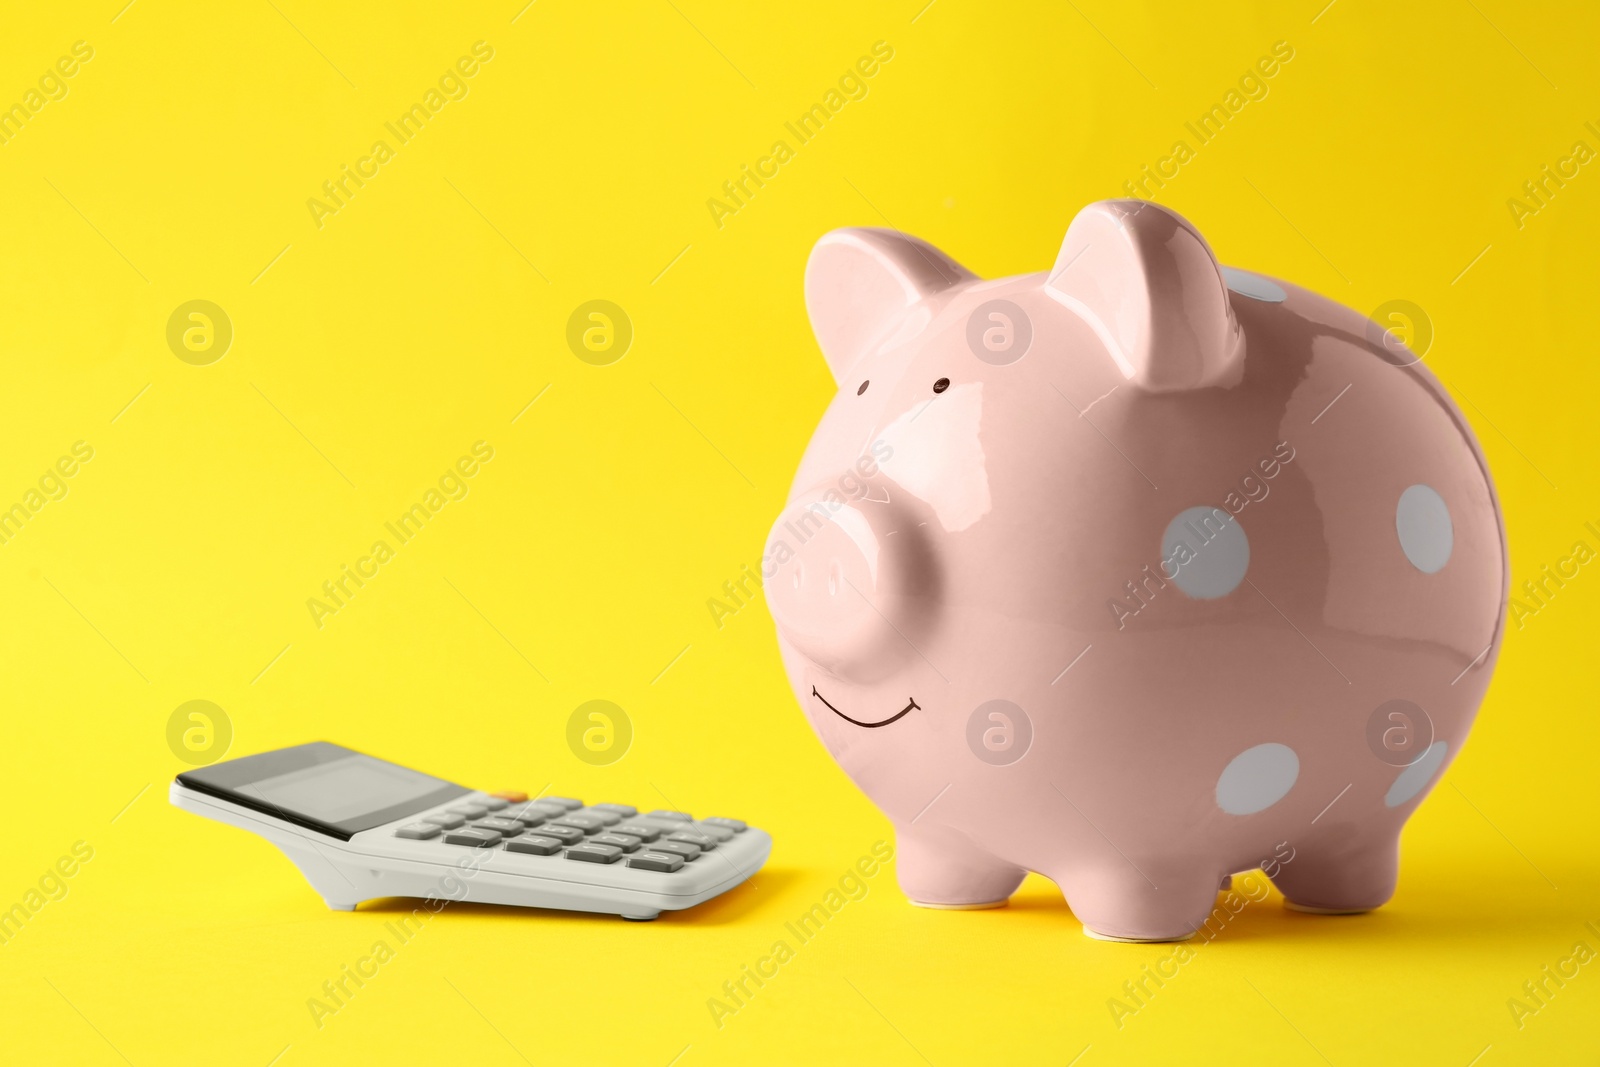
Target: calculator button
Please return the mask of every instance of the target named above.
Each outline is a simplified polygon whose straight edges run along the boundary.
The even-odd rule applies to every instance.
[[[525,809],[503,813],[501,817],[517,820],[529,828],[541,825],[548,818],[542,813],[532,809]]]
[[[743,832],[748,828],[746,822],[735,819],[720,817],[710,817],[700,821],[704,824],[719,827],[736,833]]]
[[[566,810],[576,810],[584,807],[583,801],[577,799],[562,797],[545,796],[537,798],[537,803],[552,804],[558,805]]]
[[[523,832],[525,828],[523,824],[517,820],[495,817],[490,817],[473,822],[473,826],[480,829],[495,831],[505,836],[514,836]]]
[[[703,834],[712,838],[722,844],[733,839],[734,835],[733,831],[722,827],[699,822],[690,825],[687,830]]]
[[[471,827],[467,827],[462,829],[450,831],[445,834],[443,839],[445,843],[476,847],[490,847],[500,841],[502,835],[496,831]]]
[[[468,819],[475,819],[486,815],[489,809],[482,805],[474,803],[465,803],[463,804],[453,805],[446,809],[450,813],[460,815]]]
[[[441,833],[444,828],[434,823],[423,822],[408,825],[400,828],[394,833],[396,837],[422,840],[431,838]]]
[[[589,843],[613,846],[625,853],[631,853],[637,850],[641,844],[641,839],[630,835],[611,832],[607,832],[596,835],[589,839]]]
[[[657,840],[663,831],[659,828],[642,822],[627,822],[615,827],[613,832],[634,836],[647,843]]]
[[[693,844],[677,841],[666,840],[652,844],[650,850],[654,852],[676,855],[687,861],[691,861],[701,854],[701,849]]]
[[[628,858],[628,866],[645,870],[669,873],[676,871],[684,865],[685,857],[675,854],[656,851],[643,851]]]
[[[575,845],[585,837],[584,832],[578,828],[560,824],[547,824],[540,827],[538,831],[540,835],[556,839],[565,845]]]
[[[526,803],[529,798],[525,792],[515,791],[501,791],[489,795],[508,801],[507,802],[515,804]]]
[[[623,854],[621,849],[611,845],[586,843],[582,845],[575,846],[567,849],[565,855],[567,859],[587,862],[602,863],[610,863],[618,859]]]
[[[592,806],[577,813],[600,819],[605,826],[613,826],[621,821],[622,815],[601,806]]]
[[[690,830],[672,832],[666,836],[665,840],[669,842],[678,842],[696,846],[703,851],[710,851],[718,844],[717,840],[709,835]]]
[[[609,824],[603,816],[586,812],[570,812],[559,818],[559,822],[564,825],[578,827],[589,832],[599,831],[609,825],[620,821],[613,815]]]
[[[679,822],[688,822],[692,821],[692,816],[685,812],[666,810],[657,810],[649,813],[648,817],[654,819],[668,820]]]
[[[591,805],[590,810],[614,814],[620,817],[631,817],[637,814],[637,808],[632,806],[608,803]]]
[[[516,814],[511,817],[520,817],[525,814],[548,819],[555,818],[565,813],[565,809],[555,805],[547,805],[532,803],[512,809]]]
[[[473,803],[482,805],[486,807],[491,811],[498,811],[508,807],[508,802],[504,799],[492,795],[474,799]]]
[[[509,852],[530,854],[542,856],[549,856],[561,852],[563,845],[559,840],[540,835],[524,835],[505,842],[505,850]]]
[[[465,819],[458,815],[446,813],[433,813],[422,817],[424,821],[436,824],[446,829],[454,829],[465,825]]]

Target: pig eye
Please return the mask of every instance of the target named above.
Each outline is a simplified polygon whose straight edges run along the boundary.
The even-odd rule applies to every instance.
[[[943,392],[949,387],[950,383],[949,378],[939,378],[933,385],[933,393],[938,394]]]
[[[859,387],[857,391],[857,396],[864,394],[870,384],[870,380],[864,380]]]

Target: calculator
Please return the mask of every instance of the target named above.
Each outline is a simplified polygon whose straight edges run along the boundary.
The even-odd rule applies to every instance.
[[[364,901],[386,897],[422,898],[435,903],[462,901],[613,914],[642,921],[701,903],[740,885],[762,867],[771,850],[771,835],[732,817],[695,818],[680,810],[640,810],[620,803],[587,804],[577,798],[475,790],[327,742],[319,741],[222,762],[177,774],[168,799],[178,808],[261,835],[284,852],[331,909],[349,911]]]

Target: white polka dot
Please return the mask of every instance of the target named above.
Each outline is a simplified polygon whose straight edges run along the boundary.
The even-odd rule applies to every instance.
[[[1448,507],[1440,494],[1425,484],[1415,484],[1406,489],[1399,499],[1396,515],[1396,527],[1401,546],[1408,560],[1423,573],[1433,574],[1443,568],[1450,557],[1453,546],[1453,528]]]
[[[1224,280],[1229,289],[1239,294],[1259,301],[1277,303],[1285,301],[1287,297],[1286,291],[1270,280],[1255,274],[1229,267],[1222,267],[1221,272]]]
[[[1247,749],[1232,760],[1219,777],[1215,790],[1217,804],[1227,814],[1246,815],[1265,810],[1286,796],[1297,780],[1299,768],[1298,757],[1292,749],[1280,743],[1266,743]]]
[[[1422,791],[1442,765],[1448,752],[1448,744],[1443,741],[1436,741],[1416,761],[1405,768],[1397,777],[1383,798],[1387,807],[1396,807],[1409,801]]]
[[[1248,568],[1250,551],[1248,540],[1238,520],[1221,508],[1200,506],[1187,509],[1177,515],[1166,528],[1162,541],[1163,573],[1169,575],[1186,595],[1199,599],[1213,599],[1228,595],[1242,582]]]

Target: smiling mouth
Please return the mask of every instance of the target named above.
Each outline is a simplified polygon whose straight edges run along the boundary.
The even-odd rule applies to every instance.
[[[812,695],[822,702],[826,707],[844,720],[860,727],[869,728],[878,728],[892,724],[914,710],[922,710],[913,698],[909,698],[906,706],[896,714],[884,720],[876,722],[864,722],[846,715],[826,700],[820,693],[817,688],[813,685]]]

